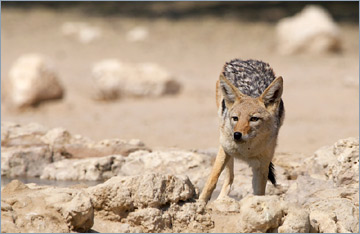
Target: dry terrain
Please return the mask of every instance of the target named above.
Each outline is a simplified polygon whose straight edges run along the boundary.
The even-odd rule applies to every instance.
[[[1,108],[1,171],[2,177],[1,232],[241,232],[358,232],[359,208],[359,131],[359,33],[358,24],[342,21],[338,24],[341,31],[341,51],[334,53],[302,53],[283,55],[277,52],[276,21],[246,20],[231,15],[191,14],[178,17],[136,17],[127,13],[105,15],[87,12],[87,8],[51,8],[2,7],[1,18],[1,81],[2,85]],[[205,182],[218,147],[218,121],[215,100],[215,84],[223,64],[234,58],[257,59],[269,62],[276,74],[284,78],[284,100],[286,112],[285,120],[280,132],[274,162],[279,186],[267,185],[266,196],[251,196],[251,171],[246,164],[236,160],[234,184],[230,199],[213,201],[219,192],[223,176],[208,205],[196,200]],[[149,62],[157,64],[168,71],[182,86],[179,94],[156,97],[123,97],[114,101],[97,101],[93,99],[94,89],[91,77],[92,67],[99,61],[112,58],[135,64]],[[10,107],[6,93],[10,68],[18,57],[28,53],[40,53],[51,59],[65,91],[64,99],[44,102],[34,107],[17,110]],[[84,22],[101,30],[100,37],[88,43],[83,43],[73,36],[65,36],[61,27],[68,22]],[[137,27],[141,27],[149,33],[143,40],[130,41],[127,33]],[[186,4],[180,5],[180,10],[186,11]],[[280,11],[263,11],[270,15]],[[163,5],[154,5],[160,10]]]
[[[1,57],[1,81],[6,81],[11,64],[23,53],[41,53],[51,58],[58,72],[66,93],[63,100],[45,103],[37,107],[20,113],[8,111],[2,104],[1,115],[2,120],[22,123],[37,122],[49,127],[63,127],[79,134],[98,140],[106,138],[140,139],[152,147],[175,147],[183,149],[199,149],[216,148],[218,144],[218,124],[215,101],[215,83],[224,62],[234,58],[253,58],[269,62],[277,74],[284,77],[284,92],[283,97],[286,110],[286,118],[280,133],[278,144],[278,152],[294,152],[310,154],[323,145],[332,144],[339,139],[358,135],[359,121],[359,90],[358,85],[359,65],[358,25],[345,23],[340,24],[343,51],[339,53],[319,54],[280,55],[276,51],[275,23],[257,22],[244,22],[236,19],[216,17],[192,17],[175,20],[160,18],[153,19],[110,16],[103,17],[84,14],[74,11],[59,11],[35,8],[30,11],[7,8],[2,10]],[[124,98],[114,102],[97,102],[91,99],[91,69],[94,63],[107,58],[115,58],[121,61],[134,63],[147,62],[157,63],[172,73],[184,86],[178,95],[157,98]],[[75,21],[86,22],[101,29],[102,35],[100,39],[84,44],[71,37],[64,36],[61,31],[62,23]],[[126,33],[137,25],[148,29],[149,35],[144,41],[130,42],[126,39]]]

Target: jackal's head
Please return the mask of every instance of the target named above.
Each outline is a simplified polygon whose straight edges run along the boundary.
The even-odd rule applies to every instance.
[[[223,122],[222,127],[228,137],[231,136],[236,143],[242,143],[250,141],[255,138],[261,141],[268,137],[276,137],[281,124],[282,123],[283,113],[280,113],[281,97],[283,89],[283,80],[281,76],[273,80],[271,84],[267,87],[259,97],[254,98],[241,93],[232,83],[221,74],[220,77],[220,87],[223,99],[221,104],[221,115]]]

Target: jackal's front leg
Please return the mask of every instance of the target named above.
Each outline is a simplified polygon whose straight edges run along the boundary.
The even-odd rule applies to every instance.
[[[226,162],[225,171],[225,176],[224,183],[222,187],[221,191],[217,199],[221,199],[225,198],[229,195],[234,178],[234,158],[230,156],[227,163]]]
[[[230,157],[226,154],[225,153],[221,146],[220,145],[219,151],[218,153],[210,175],[200,195],[199,199],[206,202],[210,199],[212,193],[216,186],[216,184],[221,173],[224,168]]]

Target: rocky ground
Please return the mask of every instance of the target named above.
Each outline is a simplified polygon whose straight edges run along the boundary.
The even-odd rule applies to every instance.
[[[323,8],[315,6],[291,8],[276,2],[264,7],[251,7],[251,3],[228,6],[219,2],[197,3],[193,2],[149,3],[145,9],[133,4],[115,3],[94,9],[94,5],[64,4],[60,7],[21,5],[2,3],[1,34],[1,232],[359,232],[359,53],[357,16],[356,22],[336,20]],[[197,200],[211,169],[218,148],[218,122],[215,101],[215,83],[224,62],[234,58],[259,59],[269,63],[277,75],[284,78],[285,121],[280,131],[274,162],[278,183],[276,187],[268,182],[266,196],[252,196],[251,172],[246,163],[235,161],[235,179],[229,199],[216,200],[223,180],[222,175],[208,205]],[[345,17],[351,6],[323,3]]]
[[[20,125],[3,121],[1,128],[1,175],[10,177],[19,176],[31,176],[55,180],[83,180],[98,181],[99,185],[89,186],[82,183],[68,187],[59,187],[33,184],[25,184],[15,179],[1,189],[1,232],[188,232],[358,232],[359,222],[359,138],[349,138],[337,141],[334,145],[322,147],[310,157],[292,157],[287,154],[276,154],[274,162],[279,184],[275,187],[269,183],[267,187],[266,196],[253,196],[251,189],[251,172],[247,166],[236,160],[235,181],[229,198],[221,200],[212,200],[206,205],[196,199],[211,169],[214,152],[195,152],[176,150],[151,150],[138,140],[125,141],[118,139],[105,140],[97,142],[79,135],[73,135],[62,128],[48,129],[38,124]],[[82,158],[89,151],[93,152],[92,158]],[[220,177],[219,185],[212,198],[218,193],[222,182]]]

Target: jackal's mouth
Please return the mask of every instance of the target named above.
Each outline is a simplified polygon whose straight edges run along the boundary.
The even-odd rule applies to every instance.
[[[234,139],[236,138],[232,139],[237,143],[242,144],[246,142],[248,140],[246,140],[242,138],[240,139]]]

